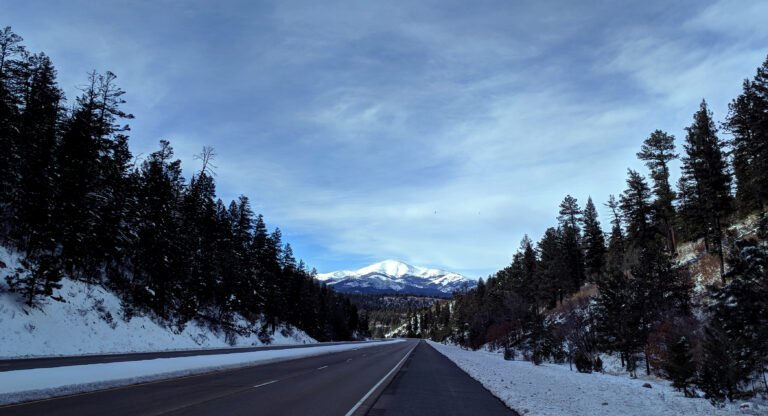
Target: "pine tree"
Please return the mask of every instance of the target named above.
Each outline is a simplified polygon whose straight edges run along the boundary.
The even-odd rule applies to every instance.
[[[123,121],[133,119],[133,115],[122,110],[121,106],[126,102],[122,97],[125,93],[115,82],[117,75],[108,71],[104,74],[98,76],[98,99],[95,106],[95,132],[99,150],[99,180],[97,184],[99,204],[97,210],[98,223],[94,230],[94,256],[105,264],[106,268],[114,274],[118,273],[121,266],[126,260],[125,255],[126,249],[135,243],[128,226],[131,222],[131,213],[135,211],[135,177],[130,174],[134,168],[133,157],[128,147],[128,139],[127,132],[131,130]]]
[[[582,222],[584,229],[584,236],[582,242],[584,248],[585,266],[585,272],[588,279],[593,282],[599,281],[605,267],[605,257],[606,253],[605,238],[600,224],[595,206],[590,196],[588,200],[583,213]]]
[[[512,264],[495,275],[499,280],[502,290],[511,290],[524,298],[528,302],[532,304],[536,304],[538,299],[538,280],[536,276],[537,259],[536,254],[533,248],[533,243],[526,234],[521,241],[519,248],[513,257]]]
[[[661,243],[649,245],[640,249],[637,261],[629,270],[629,283],[632,301],[628,306],[640,319],[636,334],[645,354],[646,373],[651,374],[648,336],[666,319],[670,319],[676,316],[688,316],[690,312],[690,299],[693,285],[688,275],[675,267]]]
[[[608,251],[608,264],[606,278],[601,282],[596,311],[597,325],[603,347],[610,351],[618,351],[630,372],[635,373],[635,355],[641,352],[646,356],[646,372],[650,373],[648,346],[648,336],[666,317],[687,314],[689,310],[691,285],[687,275],[674,268],[669,256],[650,224],[651,211],[650,190],[641,175],[630,169],[627,182],[628,188],[621,197],[621,203],[617,204],[614,198],[609,199],[609,206],[614,212],[614,223]],[[621,229],[617,211],[619,207],[627,224],[627,245]]]
[[[233,314],[243,310],[242,294],[238,292],[239,278],[242,274],[241,270],[236,270],[231,266],[236,263],[231,224],[231,220],[226,206],[222,200],[218,198],[215,209],[215,221],[214,258],[214,267],[219,278],[214,286],[215,293],[214,298],[214,313],[218,315],[221,321],[229,322]],[[258,312],[257,305],[253,304],[250,306],[254,309],[254,313]]]
[[[229,214],[231,221],[231,228],[232,242],[234,250],[233,254],[234,268],[235,296],[238,300],[241,314],[256,314],[262,312],[264,307],[262,295],[269,297],[264,290],[264,269],[263,264],[266,247],[261,234],[267,231],[260,228],[265,227],[260,217],[254,222],[254,216],[249,199],[242,194],[237,201],[230,202]],[[257,252],[255,246],[257,238],[261,244]]]
[[[707,228],[707,221],[701,201],[696,191],[696,185],[692,178],[681,176],[677,183],[677,222],[676,226],[679,234],[684,238],[690,240],[694,240],[706,234]]]
[[[215,198],[215,185],[213,179],[207,172],[205,166],[198,174],[192,178],[182,197],[181,207],[182,219],[182,228],[184,237],[182,250],[186,253],[185,283],[182,287],[182,291],[181,320],[185,321],[217,304],[216,294],[223,282],[223,272],[217,264],[216,256],[218,255],[216,241],[219,236]]]
[[[651,225],[652,212],[651,197],[651,192],[644,177],[632,169],[628,169],[627,188],[620,197],[620,202],[619,206],[621,210],[622,216],[626,222],[626,228],[627,238],[631,246],[636,247],[642,247],[655,237],[655,233]]]
[[[564,286],[563,279],[565,266],[561,251],[561,243],[562,235],[560,230],[550,227],[545,232],[537,246],[539,261],[536,268],[536,278],[538,285],[536,297],[543,306],[554,307],[558,301],[562,300],[568,288]]]
[[[731,143],[732,149],[734,173],[737,185],[736,198],[741,211],[748,212],[754,210],[765,211],[765,206],[768,201],[768,58],[758,70],[756,76],[751,80],[745,80],[743,84],[743,92],[729,104],[729,112],[724,126],[733,136]]]
[[[645,161],[650,170],[654,185],[653,189],[656,199],[654,203],[657,220],[666,237],[667,248],[671,254],[676,252],[674,230],[673,225],[675,221],[675,211],[673,205],[676,196],[669,183],[670,172],[668,163],[679,156],[675,153],[674,137],[660,130],[656,130],[646,139],[637,155],[639,159]]]
[[[21,140],[19,129],[19,119],[21,100],[20,90],[27,78],[24,74],[25,70],[27,51],[21,43],[23,39],[12,31],[11,27],[5,27],[0,33],[0,222],[4,231],[12,227],[9,223],[14,214],[12,207],[9,202],[12,201],[18,180],[15,168],[20,158],[18,147]],[[0,237],[6,238],[7,236],[0,233]]]
[[[736,243],[729,260],[730,270],[727,275],[728,283],[721,288],[715,290],[712,295],[714,302],[709,309],[711,317],[707,325],[704,345],[705,355],[702,365],[702,378],[700,385],[710,399],[719,400],[726,398],[732,400],[739,396],[739,387],[758,377],[766,368],[768,352],[768,278],[768,247],[750,240],[741,240]]]
[[[127,148],[126,126],[118,124],[123,119],[133,118],[118,107],[125,102],[120,97],[125,93],[114,85],[115,75],[110,72],[100,76],[94,72],[89,75],[89,84],[77,101],[77,106],[69,120],[65,122],[61,143],[57,150],[57,173],[56,223],[60,224],[58,239],[62,246],[62,257],[65,262],[67,272],[74,277],[83,277],[90,282],[99,277],[101,266],[120,257],[119,252],[125,244],[121,240],[127,231],[120,228],[125,222],[123,216],[129,208],[125,199],[125,181],[130,167],[131,155]]]
[[[579,290],[579,289],[586,279],[584,269],[584,255],[581,245],[581,238],[582,239],[580,226],[582,213],[577,203],[577,199],[567,195],[561,203],[558,218],[562,234],[561,245],[561,255],[563,256],[565,276],[563,282],[565,293],[572,293]],[[562,303],[562,295],[560,300]]]
[[[294,257],[292,248],[290,243],[286,243],[282,251],[282,255],[280,259],[280,266],[286,273],[290,274],[294,273],[297,269],[297,265],[295,257]]]
[[[174,155],[173,150],[168,141],[162,141],[160,150],[153,152],[143,164],[141,174],[138,206],[142,208],[137,214],[138,227],[136,231],[138,238],[135,257],[132,287],[134,301],[139,305],[150,308],[163,318],[168,319],[176,309],[174,294],[180,289],[184,281],[184,256],[181,237],[180,206],[183,188],[183,181],[179,160],[173,160]]]
[[[727,335],[712,327],[706,327],[703,345],[703,355],[699,377],[696,383],[708,399],[714,404],[721,402],[726,398],[733,399],[738,390],[738,385],[740,378],[739,372],[734,370],[738,368],[729,347],[729,343]]]
[[[54,186],[55,176],[54,168],[55,164],[54,153],[58,143],[58,129],[61,118],[60,102],[63,98],[63,94],[56,84],[56,72],[50,60],[47,56],[41,54],[30,57],[31,73],[23,111],[20,118],[19,133],[24,139],[17,145],[20,158],[16,169],[19,181],[14,198],[16,217],[16,241],[23,250],[32,253],[52,252],[55,248],[54,241],[53,207],[51,201],[56,191]]]
[[[690,182],[695,193],[697,214],[691,221],[695,221],[704,218],[707,229],[703,236],[708,249],[718,255],[720,259],[720,271],[723,278],[725,274],[723,249],[722,245],[723,235],[723,228],[731,211],[731,197],[730,190],[731,178],[727,168],[726,161],[723,149],[724,145],[717,136],[717,130],[712,119],[712,115],[707,106],[706,102],[702,101],[700,108],[694,115],[694,122],[687,130],[685,149],[686,155],[683,159],[683,177]]]
[[[16,244],[26,255],[22,263],[23,268],[8,276],[7,280],[12,290],[21,293],[27,304],[32,307],[40,297],[53,295],[53,289],[60,288],[61,272],[61,263],[55,252],[56,246],[53,234],[51,196],[55,190],[52,185],[53,177],[53,151],[57,143],[57,129],[60,118],[60,103],[62,95],[55,82],[55,71],[49,59],[44,54],[30,56],[27,61],[26,86],[23,95],[23,107],[14,131],[23,139],[12,145],[15,155],[9,160],[13,165],[14,174],[13,195],[8,200],[12,206],[11,211],[15,212],[11,235]]]
[[[679,391],[683,391],[686,397],[692,397],[692,392],[690,388],[696,374],[696,364],[693,360],[690,343],[686,337],[682,336],[674,343],[670,346],[667,359],[665,363],[665,369],[672,382],[672,386]]]
[[[625,237],[622,228],[622,223],[619,204],[613,195],[609,195],[608,201],[605,205],[611,210],[612,217],[611,222],[611,232],[609,236],[606,258],[606,272],[609,274],[623,270],[624,266],[626,249],[625,244]]]

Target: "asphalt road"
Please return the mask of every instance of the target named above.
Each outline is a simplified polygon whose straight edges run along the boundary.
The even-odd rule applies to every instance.
[[[206,374],[7,406],[0,406],[0,416],[7,415],[107,415],[111,416],[136,415],[345,415],[357,408],[356,416],[367,410],[370,416],[395,415],[443,416],[460,415],[517,415],[449,360],[424,342],[410,340],[380,346],[364,347],[353,350]]]
[[[112,416],[133,415],[346,415],[387,374],[411,351],[417,341],[409,341],[363,348],[354,350],[263,365],[247,368],[137,385],[10,406],[0,407],[0,415],[107,415]]]
[[[478,381],[474,380],[452,362],[426,343],[421,342],[368,413],[369,416],[395,415],[400,416],[458,416],[462,415],[473,416],[479,415],[488,416],[509,416],[518,414],[510,409],[481,385]]]
[[[146,360],[161,358],[166,358],[235,353],[310,347],[321,345],[331,345],[361,343],[365,342],[331,342],[322,343],[295,345],[244,347],[225,348],[219,349],[190,350],[138,353],[114,354],[54,357],[0,360],[0,372],[38,368],[47,368],[77,365]]]

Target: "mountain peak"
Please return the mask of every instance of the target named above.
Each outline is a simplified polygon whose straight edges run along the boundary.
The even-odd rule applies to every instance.
[[[356,293],[392,293],[421,295],[445,297],[466,285],[470,287],[476,286],[476,282],[459,274],[442,270],[413,266],[398,260],[387,259],[353,271],[340,271],[320,274],[315,277],[341,292]]]
[[[388,259],[359,269],[356,272],[361,275],[373,273],[380,273],[395,277],[400,277],[407,274],[411,274],[416,272],[416,268],[400,261]]]

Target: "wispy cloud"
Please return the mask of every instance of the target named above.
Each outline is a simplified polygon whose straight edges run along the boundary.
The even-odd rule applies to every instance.
[[[456,1],[383,3],[346,1],[210,2],[110,4],[70,2],[52,6],[12,0],[4,14],[32,48],[52,54],[66,88],[81,82],[87,69],[113,69],[128,92],[129,110],[135,113],[133,147],[137,153],[149,153],[160,138],[170,138],[190,174],[197,166],[191,157],[205,144],[218,148],[218,191],[225,199],[246,193],[271,224],[280,225],[300,256],[322,271],[359,267],[367,262],[392,257],[422,265],[444,267],[479,277],[507,265],[523,234],[538,238],[554,221],[560,199],[570,192],[583,203],[590,194],[600,206],[608,194],[622,191],[626,167],[643,168],[633,157],[643,139],[657,127],[681,137],[701,97],[709,100],[720,119],[742,83],[766,57],[768,11],[762,2],[645,2],[641,4],[479,1],[472,4]]]

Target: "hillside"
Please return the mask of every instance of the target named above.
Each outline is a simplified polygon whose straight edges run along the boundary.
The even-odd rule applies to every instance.
[[[302,331],[286,326],[279,327],[274,334],[259,337],[261,322],[250,322],[239,315],[234,321],[234,325],[227,330],[195,320],[191,321],[180,330],[171,323],[147,314],[130,316],[114,293],[102,287],[64,278],[61,288],[37,307],[31,308],[22,303],[16,294],[8,293],[5,281],[0,282],[0,358],[159,351],[168,350],[214,348],[252,346],[266,344],[301,344],[317,342]],[[0,246],[0,260],[10,271],[19,266],[19,256]]]
[[[169,140],[160,140],[158,150],[134,157],[129,144],[130,121],[136,117],[125,110],[126,92],[119,87],[114,72],[89,72],[80,96],[67,98],[57,81],[57,70],[48,55],[27,50],[21,37],[7,26],[0,31],[0,168],[0,246],[19,254],[0,263],[1,294],[6,315],[0,329],[22,337],[11,341],[21,346],[24,330],[35,335],[26,354],[61,353],[67,341],[76,352],[141,348],[169,348],[256,342],[252,335],[257,332],[264,344],[291,335],[275,335],[285,328],[298,327],[317,341],[348,340],[358,337],[357,311],[347,298],[315,281],[306,264],[296,257],[278,227],[269,228],[263,216],[255,213],[246,194],[227,202],[217,196],[214,148],[206,146],[193,159],[201,162],[198,168],[183,167]],[[45,348],[35,343],[55,342],[37,334],[58,333],[64,328],[97,325],[96,317],[84,318],[96,309],[109,328],[122,328],[123,321],[139,339],[123,345],[94,344],[83,348],[90,333],[72,329],[67,338]],[[174,329],[155,332],[150,321],[133,323],[133,317],[150,317],[160,326]]]

